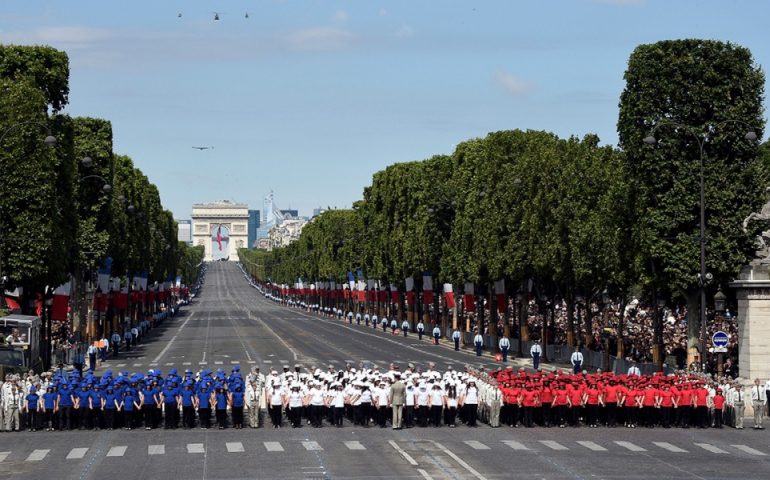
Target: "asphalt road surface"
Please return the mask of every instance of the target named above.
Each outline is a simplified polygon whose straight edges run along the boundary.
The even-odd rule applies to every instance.
[[[184,430],[0,433],[0,478],[73,479],[293,479],[589,479],[680,479],[766,478],[770,469],[770,438],[766,431],[649,429],[577,429],[443,428],[401,430],[355,427],[346,423],[345,428],[300,429]],[[346,362],[369,361],[386,368],[390,362],[424,364],[433,360],[442,369],[450,364],[460,369],[468,362],[478,366],[478,357],[407,337],[394,337],[379,330],[321,318],[266,301],[251,287],[235,264],[216,262],[209,267],[204,288],[195,303],[151,333],[150,339],[130,354],[109,361],[99,369],[145,371],[150,368],[169,369],[231,368],[236,362],[246,369],[258,364],[263,370],[293,364],[343,367]]]

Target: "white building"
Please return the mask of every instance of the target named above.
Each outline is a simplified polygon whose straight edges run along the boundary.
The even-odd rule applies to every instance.
[[[302,218],[295,218],[291,219],[285,219],[279,224],[272,227],[268,234],[268,250],[287,246],[291,243],[299,238],[302,230],[308,221]]]
[[[193,204],[192,220],[193,238],[193,245],[203,245],[205,249],[205,255],[204,260],[208,261],[226,259],[230,261],[238,261],[237,249],[246,248],[248,241],[248,205],[235,203],[226,200],[224,201],[201,204]]]

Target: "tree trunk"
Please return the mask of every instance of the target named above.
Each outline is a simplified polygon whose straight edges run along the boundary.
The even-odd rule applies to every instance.
[[[572,294],[568,292],[565,301],[566,301],[567,317],[567,344],[570,348],[574,348],[575,344],[575,332],[574,313],[575,303]]]
[[[686,300],[687,304],[687,329],[688,351],[687,363],[688,367],[694,362],[700,363],[700,325],[699,308],[700,308],[698,292],[687,292]]]

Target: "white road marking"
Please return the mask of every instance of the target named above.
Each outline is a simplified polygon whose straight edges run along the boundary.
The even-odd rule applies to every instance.
[[[207,365],[207,362],[203,361],[199,362],[199,365]]]
[[[134,363],[133,366],[136,367],[140,367],[143,365],[140,363]]]
[[[491,448],[486,445],[478,441],[472,440],[468,440],[470,441],[464,441],[465,444],[476,450],[488,450]]]
[[[35,449],[26,459],[26,461],[30,462],[31,461],[40,461],[44,459],[50,451],[49,449]]]
[[[269,452],[277,452],[284,451],[284,449],[279,442],[276,442],[272,441],[270,442],[264,442],[265,449]]]
[[[417,469],[420,474],[422,475],[425,480],[433,480],[433,479],[425,470],[421,469]]]
[[[205,451],[204,447],[202,443],[190,443],[186,445],[187,449],[187,453],[205,453]]]
[[[236,360],[234,360],[230,362],[231,364],[235,365],[240,364],[240,361]]]
[[[707,443],[695,443],[695,445],[699,447],[712,453],[723,454],[729,453],[728,452],[724,450]]]
[[[315,441],[302,441],[302,444],[305,449],[309,451],[320,451],[324,449]]]
[[[760,451],[746,445],[739,445],[733,444],[731,446],[746,453],[753,455],[760,456],[766,456],[766,454]]]
[[[561,451],[568,450],[568,448],[561,444],[557,442],[549,440],[541,440],[540,443],[554,450]]]
[[[593,451],[607,451],[607,449],[591,441],[577,441],[577,443]]]
[[[345,441],[344,443],[348,449],[353,450],[364,450],[366,449],[360,442],[356,441]]]
[[[152,362],[157,362],[165,355],[168,350],[173,344],[177,337],[175,334],[168,342],[164,348],[156,357]],[[179,328],[178,331],[181,331],[195,314],[195,311],[192,311]]]
[[[165,445],[159,444],[161,445],[148,445],[148,455],[164,455],[165,453]]]
[[[185,366],[190,366],[191,364],[191,362],[183,362],[182,365]]]
[[[263,363],[267,364],[271,364],[272,362],[272,360],[263,360]]]
[[[517,441],[509,440],[505,440],[501,442],[507,445],[511,448],[515,450],[528,450],[530,449],[523,444]]]
[[[165,363],[165,366],[172,366],[175,364],[172,362],[167,362],[169,363]]]
[[[418,464],[411,455],[410,455],[399,446],[395,441],[391,440],[390,439],[389,443],[392,447],[406,459],[408,463],[409,463],[413,466],[417,466]]]
[[[124,456],[127,449],[127,446],[115,446],[110,449],[106,455],[106,457],[120,457]]]
[[[116,364],[115,367],[118,368],[122,368],[126,366],[126,364],[124,363],[119,363],[121,364]]]
[[[217,365],[223,365],[223,361],[215,361],[214,364]]]
[[[226,442],[226,447],[228,452],[231,453],[238,453],[243,452],[245,451],[242,443],[240,442]]]
[[[473,468],[466,462],[454,453],[446,448],[441,444],[434,441],[433,443],[446,454],[451,457],[454,461],[460,465],[479,480],[487,480],[486,478]]]
[[[65,459],[81,459],[85,456],[89,449],[87,448],[73,448],[68,454]]]
[[[671,452],[678,453],[689,453],[685,450],[670,443],[666,442],[651,442],[655,445]]]
[[[253,360],[249,360],[248,363],[251,364],[256,364],[257,362]]]
[[[160,364],[156,362],[152,362],[148,364],[150,366],[155,367],[153,366],[157,366]]]
[[[647,450],[631,442],[625,441],[615,441],[614,443],[631,451],[636,452],[644,452]]]
[[[9,456],[11,452],[0,452],[0,463],[1,463]]]

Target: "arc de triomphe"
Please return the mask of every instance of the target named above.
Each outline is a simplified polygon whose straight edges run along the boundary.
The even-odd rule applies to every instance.
[[[225,259],[232,261],[238,261],[237,249],[246,247],[248,242],[248,205],[235,203],[228,201],[193,204],[192,223],[193,245],[204,245],[206,261]]]

